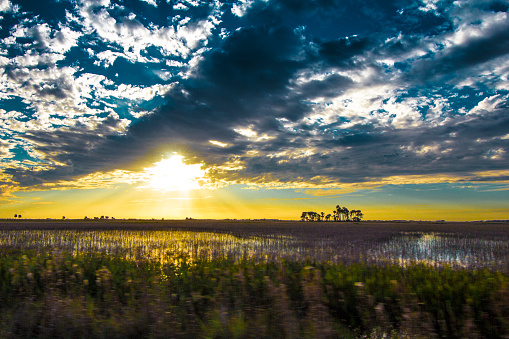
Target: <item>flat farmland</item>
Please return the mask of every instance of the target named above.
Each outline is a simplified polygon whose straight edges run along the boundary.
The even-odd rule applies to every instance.
[[[509,222],[316,222],[252,220],[11,220],[0,220],[0,338],[368,338],[503,338],[509,336]]]

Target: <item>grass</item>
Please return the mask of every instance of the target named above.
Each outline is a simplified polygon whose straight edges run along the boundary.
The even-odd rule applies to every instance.
[[[345,230],[326,225],[319,235],[315,224],[295,223],[293,229],[284,229],[289,225],[245,223],[217,224],[218,233],[200,223],[191,224],[190,229],[161,227],[159,223],[145,225],[133,224],[112,229],[81,228],[48,223],[46,230],[40,224],[20,223],[4,226],[0,234],[0,337],[5,338],[234,338],[360,338],[440,338],[502,338],[509,335],[509,275],[506,270],[477,265],[463,267],[444,262],[439,265],[414,260],[400,266],[387,261],[361,260],[366,251],[409,235],[403,232],[418,232],[412,227],[381,225],[387,229],[385,233],[377,231],[357,239],[357,246],[349,244],[356,239],[340,234]],[[490,226],[482,232],[475,229],[455,233],[453,226],[447,225],[447,237],[461,238],[463,246],[471,246],[465,239],[489,239],[503,242],[505,229]],[[493,258],[499,263],[504,257],[504,247],[497,248]],[[335,256],[325,254],[336,244]],[[354,255],[356,260],[339,260]],[[439,232],[434,224],[431,232]]]

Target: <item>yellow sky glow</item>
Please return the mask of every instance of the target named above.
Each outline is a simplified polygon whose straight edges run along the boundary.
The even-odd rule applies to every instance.
[[[148,177],[148,187],[149,187],[155,190],[166,191],[184,191],[201,188],[200,181],[203,181],[206,174],[206,171],[201,168],[202,164],[194,164],[188,165],[183,162],[184,157],[176,154],[167,159],[164,159],[156,163],[153,167],[145,169]]]
[[[185,164],[185,156],[176,153],[138,172],[120,170],[94,173],[74,180],[42,184],[39,189],[21,190],[17,193],[4,192],[0,207],[1,217],[11,217],[16,213],[28,218],[79,218],[106,215],[121,218],[155,218],[180,219],[185,217],[218,219],[229,218],[243,219],[248,218],[298,219],[302,211],[309,210],[330,212],[336,204],[363,210],[366,219],[461,220],[507,219],[509,209],[498,206],[480,208],[460,201],[447,206],[427,202],[423,205],[387,204],[387,201],[371,201],[367,198],[358,198],[355,203],[348,201],[358,192],[381,192],[386,185],[398,186],[449,183],[475,183],[475,178],[504,178],[508,171],[490,171],[474,173],[469,177],[444,176],[396,176],[364,182],[343,184],[317,180],[316,184],[297,181],[293,183],[274,182],[256,183],[245,182],[240,188],[228,189],[228,182],[219,187],[216,181],[213,185],[209,173],[202,164]],[[269,197],[256,195],[259,190],[272,190],[280,192]],[[244,188],[259,188],[253,191]]]

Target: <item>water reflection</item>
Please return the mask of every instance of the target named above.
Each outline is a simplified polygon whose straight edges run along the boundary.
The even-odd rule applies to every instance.
[[[180,264],[184,259],[187,263],[191,263],[198,258],[209,259],[223,258],[238,259],[276,260],[283,257],[294,258],[300,254],[295,245],[295,239],[289,236],[281,235],[269,235],[265,237],[239,237],[224,233],[181,231],[87,231],[65,230],[23,230],[21,231],[0,231],[0,246],[29,248],[38,250],[55,249],[70,252],[76,255],[84,253],[97,252],[122,256],[129,260],[149,259],[167,263]]]
[[[0,246],[31,248],[38,250],[57,249],[77,254],[89,252],[101,252],[109,254],[121,255],[130,260],[148,259],[177,265],[184,260],[189,264],[198,258],[210,259],[227,258],[238,260],[248,259],[257,261],[310,260],[335,263],[363,262],[374,263],[389,262],[404,265],[410,262],[421,262],[436,265],[448,264],[465,267],[495,267],[499,269],[509,269],[509,242],[495,238],[466,237],[456,233],[412,232],[402,232],[395,236],[368,240],[367,236],[360,236],[349,240],[342,234],[324,236],[317,232],[296,236],[281,234],[270,234],[258,236],[236,236],[225,233],[182,231],[134,231],[130,230],[92,231],[62,230],[19,230],[17,231],[0,231]]]
[[[370,255],[389,260],[398,261],[404,264],[408,262],[423,262],[437,265],[448,264],[466,267],[490,266],[505,263],[509,257],[509,242],[501,240],[493,239],[472,238],[462,237],[459,234],[411,232],[404,232],[399,236],[377,246],[371,251]]]

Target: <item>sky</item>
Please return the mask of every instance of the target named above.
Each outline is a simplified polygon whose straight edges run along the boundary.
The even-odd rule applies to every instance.
[[[0,0],[0,218],[12,218],[16,213],[24,218],[79,218],[105,215],[120,218],[262,218],[299,219],[302,211],[332,212],[336,205],[363,210],[365,220],[460,220],[509,219],[509,1],[505,0],[391,0],[242,0],[234,1],[166,0]]]

